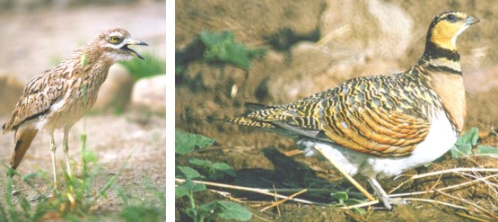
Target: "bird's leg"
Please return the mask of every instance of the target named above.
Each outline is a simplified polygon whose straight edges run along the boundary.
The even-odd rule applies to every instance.
[[[400,205],[401,204],[407,204],[409,203],[401,198],[389,198],[387,194],[376,179],[375,177],[368,177],[368,180],[370,184],[374,190],[376,194],[380,199],[383,203],[387,209],[391,210],[392,208],[392,204]]]
[[[56,163],[55,156],[56,146],[53,133],[52,131],[51,135],[50,146],[52,161],[53,174],[54,180],[54,188],[57,189],[57,185],[56,170]]]
[[[68,172],[69,177],[73,176],[72,175],[72,171],[71,170],[69,158],[68,151],[68,135],[69,129],[64,129],[63,144],[63,149],[66,160],[67,174]]]

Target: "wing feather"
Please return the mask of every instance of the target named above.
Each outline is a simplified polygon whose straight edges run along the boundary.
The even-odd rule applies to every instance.
[[[67,76],[60,73],[66,70],[60,69],[61,65],[45,71],[40,75],[34,78],[28,82],[21,97],[16,105],[14,110],[3,126],[4,133],[10,130],[15,130],[23,123],[48,113],[52,105],[61,100],[64,96],[67,89]]]
[[[338,86],[287,105],[269,106],[250,104],[254,111],[246,116],[234,119],[236,124],[245,125],[255,125],[268,128],[282,128],[296,134],[339,144],[353,150],[378,156],[402,156],[407,155],[427,136],[431,121],[431,114],[436,108],[441,108],[441,104],[435,92],[422,84],[414,86],[406,83],[405,74],[397,74],[386,76],[365,77],[349,80]]]

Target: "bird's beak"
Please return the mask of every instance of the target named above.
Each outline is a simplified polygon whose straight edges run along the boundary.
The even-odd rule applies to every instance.
[[[122,49],[127,51],[132,55],[137,57],[143,60],[145,60],[143,56],[140,55],[140,54],[133,50],[127,47],[130,45],[141,45],[148,46],[148,44],[144,42],[131,39],[126,42]]]
[[[464,18],[464,22],[468,25],[470,26],[471,25],[476,23],[480,21],[479,19],[473,16],[468,16],[465,20]]]

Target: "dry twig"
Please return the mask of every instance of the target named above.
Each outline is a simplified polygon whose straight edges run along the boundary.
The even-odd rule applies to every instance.
[[[307,192],[307,189],[304,189],[300,191],[291,195],[285,199],[278,201],[269,206],[266,207],[260,210],[260,212],[263,212],[267,210],[268,209],[283,203],[298,195],[303,194],[301,193]]]
[[[206,185],[211,186],[224,188],[252,192],[274,197],[275,196],[285,199],[289,197],[288,196],[277,194],[271,193],[273,192],[269,189],[253,188],[238,186],[231,185],[205,181],[192,180],[192,182]],[[302,203],[314,205],[327,205],[325,204],[307,200],[296,198],[289,198],[289,200]],[[186,179],[183,179],[175,178],[175,181],[179,183],[184,183]]]

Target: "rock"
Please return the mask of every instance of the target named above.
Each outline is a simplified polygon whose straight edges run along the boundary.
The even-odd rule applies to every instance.
[[[385,61],[378,58],[368,58],[361,54],[339,53],[332,52],[328,47],[308,42],[301,42],[292,48],[290,54],[290,58],[285,69],[280,72],[272,74],[268,82],[268,89],[270,96],[274,99],[275,103],[286,103],[298,100],[333,87],[342,82],[348,79],[363,76],[375,75],[392,73],[404,71],[410,67],[401,68],[394,62]]]
[[[11,75],[0,75],[0,115],[10,115],[16,104],[22,94],[24,87],[25,86],[16,79],[16,78]]]
[[[166,75],[158,75],[152,77],[139,79],[133,87],[131,99],[131,104],[132,108],[145,109],[152,112],[165,113],[166,93]]]
[[[133,86],[133,80],[128,70],[123,66],[119,64],[115,64],[110,68],[108,76],[106,80],[101,87],[99,93],[98,98],[93,108],[94,111],[105,111],[109,110],[118,111],[123,111],[130,101],[131,90]]]
[[[407,50],[413,43],[413,19],[399,6],[392,3],[376,0],[370,1],[358,1],[342,2],[328,1],[327,6],[321,16],[320,30],[322,43],[327,45],[333,52],[342,51],[356,51],[364,56],[371,58],[397,59],[406,55]],[[341,8],[341,10],[336,9]]]
[[[278,102],[290,102],[317,92],[317,89],[313,85],[313,77],[321,73],[324,73],[330,66],[332,62],[332,54],[326,47],[322,47],[310,42],[301,42],[291,48],[290,57],[286,70],[283,70],[279,73],[274,73],[270,78],[268,85],[269,94]]]

